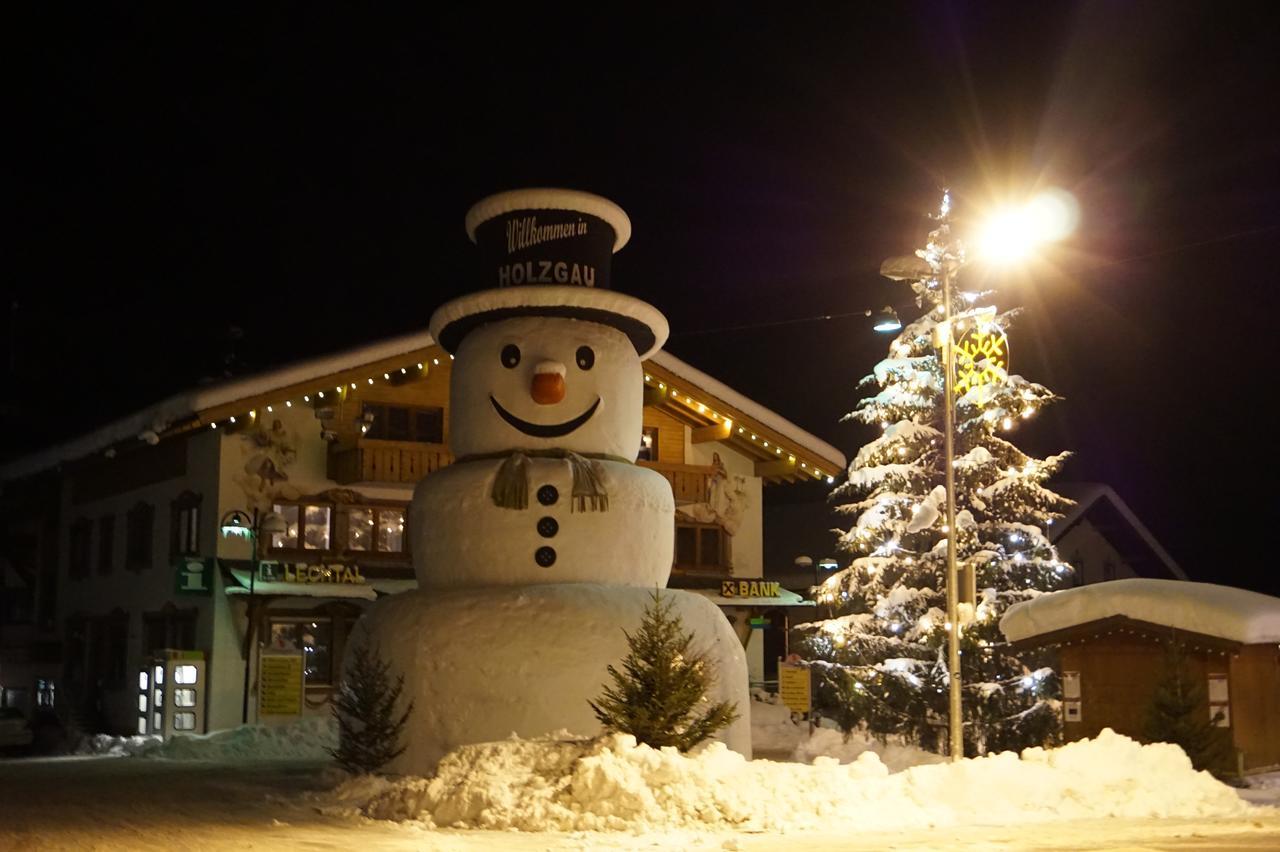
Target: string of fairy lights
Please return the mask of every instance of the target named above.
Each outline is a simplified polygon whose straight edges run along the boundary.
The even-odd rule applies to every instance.
[[[327,391],[327,386],[302,393],[301,398],[302,403],[319,405],[323,401],[327,401],[327,393],[334,393],[340,401],[344,400],[347,394],[358,389],[360,384],[352,380],[351,382],[335,385],[333,392]],[[429,369],[426,361],[418,361],[410,365],[387,370],[382,373],[382,381],[390,383],[409,376],[411,370],[416,370],[419,375],[425,376]],[[294,398],[287,398],[282,401],[265,405],[262,410],[266,413],[274,413],[277,406],[283,406],[286,410],[294,407]],[[210,421],[209,426],[212,430],[218,429],[220,422],[227,426],[240,425],[236,415],[231,415],[221,421],[217,419]],[[258,418],[258,409],[249,409],[246,416],[251,424]],[[369,376],[366,380],[367,386],[375,386],[377,382],[376,376]],[[430,362],[431,366],[440,366],[440,357],[431,357]],[[368,423],[361,425],[361,432],[367,431]],[[448,355],[449,360],[453,360],[454,355]]]
[[[823,472],[819,467],[810,465],[802,460],[798,462],[794,451],[789,450],[768,439],[748,430],[746,426],[736,425],[736,433],[745,440],[749,440],[765,450],[771,450],[780,460],[784,457],[789,464],[797,464],[801,472],[818,480],[825,480],[829,484],[834,483],[834,476]],[[647,373],[644,376],[644,382],[652,386],[656,384],[657,389],[676,401],[681,402],[717,423],[723,424],[727,430],[734,430],[735,423],[732,417],[720,413],[710,406],[673,386],[668,387],[667,383]]]
[[[748,429],[745,425],[736,425],[736,433],[767,451],[772,451],[775,457],[797,466],[799,473],[834,484],[834,476],[825,472],[819,467],[797,459],[795,452]],[[683,392],[646,372],[644,379],[646,384],[653,385],[676,402],[680,402],[729,430],[735,429],[735,420],[729,415],[723,414],[687,391]],[[345,400],[346,396],[360,387],[360,381],[351,381],[334,385],[331,392],[326,385],[301,393],[301,403],[320,405],[328,401],[328,394],[334,394],[340,402]],[[394,382],[416,370],[419,375],[426,375],[430,368],[427,361],[417,361],[412,364],[384,371],[381,378],[385,382]],[[237,415],[231,415],[223,419],[209,421],[209,429],[214,430],[242,424]],[[293,397],[261,406],[264,413],[274,413],[277,407],[291,409],[296,404]],[[253,408],[242,415],[251,425],[259,416],[259,409]],[[376,386],[378,379],[375,374],[364,379],[367,386]],[[431,357],[430,366],[437,366],[441,363],[439,357]],[[368,423],[361,423],[361,432],[367,431]]]

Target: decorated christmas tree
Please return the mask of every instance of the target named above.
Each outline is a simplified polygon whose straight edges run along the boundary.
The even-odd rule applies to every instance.
[[[860,449],[833,498],[849,523],[837,545],[852,557],[849,567],[831,576],[817,590],[819,610],[831,616],[799,627],[800,652],[814,665],[818,710],[847,728],[860,724],[879,735],[897,735],[936,751],[944,751],[948,716],[947,619],[946,605],[947,541],[944,396],[942,341],[952,334],[955,376],[954,443],[956,561],[960,576],[961,671],[965,749],[971,755],[1043,743],[1058,731],[1057,678],[1042,660],[1010,649],[997,625],[1008,606],[1068,582],[1072,569],[1060,559],[1045,533],[1072,503],[1044,486],[1068,456],[1067,452],[1039,460],[1023,452],[1006,436],[1057,396],[1043,386],[1008,373],[1006,329],[1014,313],[996,310],[986,292],[966,288],[964,247],[951,231],[949,197],[945,197],[925,248],[912,257],[887,262],[881,272],[910,286],[923,315],[905,326],[891,344],[889,354],[860,385],[871,392],[847,418],[879,428],[881,434]],[[944,286],[951,288],[951,329],[945,328]]]

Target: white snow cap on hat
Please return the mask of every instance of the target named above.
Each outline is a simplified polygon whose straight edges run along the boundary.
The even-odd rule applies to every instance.
[[[487,323],[520,316],[559,317],[597,323],[622,331],[631,341],[639,356],[645,359],[661,348],[670,333],[667,320],[657,308],[632,296],[586,284],[557,282],[495,287],[462,296],[441,306],[433,313],[429,325],[432,337],[453,354],[464,337],[472,330]],[[564,211],[594,217],[613,230],[612,253],[625,246],[631,236],[631,223],[625,212],[610,200],[586,192],[565,189],[537,188],[503,192],[486,198],[473,205],[464,219],[469,238],[477,242],[477,230],[488,221],[515,213],[545,210]],[[596,245],[605,254],[600,263],[607,275],[608,258],[607,243]],[[556,242],[551,239],[543,244],[554,254]]]

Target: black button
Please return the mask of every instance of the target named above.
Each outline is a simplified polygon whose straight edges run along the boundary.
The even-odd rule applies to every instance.
[[[537,500],[543,505],[552,505],[556,503],[558,499],[558,491],[555,486],[548,484],[540,487],[537,492]]]
[[[554,517],[546,516],[540,519],[537,524],[537,530],[540,535],[545,538],[549,538],[555,536],[558,531],[558,523]]]
[[[556,559],[556,552],[553,547],[544,546],[537,549],[535,556],[535,560],[540,567],[549,567],[553,565]]]

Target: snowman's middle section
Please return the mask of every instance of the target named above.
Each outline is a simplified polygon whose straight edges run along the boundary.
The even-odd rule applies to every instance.
[[[529,456],[525,460],[526,507],[521,509],[495,505],[492,495],[505,459],[487,459],[454,464],[427,477],[417,487],[411,510],[414,562],[421,587],[451,587],[579,582],[662,588],[667,584],[673,559],[674,503],[670,485],[662,475],[640,466],[605,460],[590,460],[607,493],[607,508],[591,509],[575,504],[573,467],[569,459]]]

